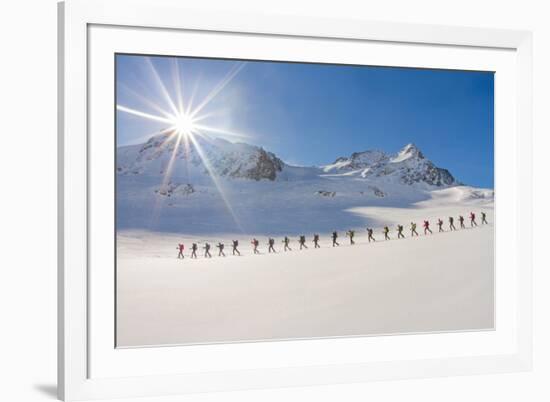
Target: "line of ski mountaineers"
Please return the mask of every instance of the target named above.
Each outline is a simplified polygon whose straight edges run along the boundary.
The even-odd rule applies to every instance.
[[[241,255],[238,249],[239,244],[239,240],[232,240],[232,255]],[[274,238],[268,238],[268,253],[276,253],[274,246],[275,242]],[[259,241],[254,237],[251,242],[254,254],[260,254],[258,249]],[[212,256],[210,252],[211,246],[208,242],[204,246],[204,258],[211,258]],[[307,248],[305,235],[299,236],[299,244],[300,250]],[[351,246],[355,244],[354,238],[355,234],[355,230],[350,230],[345,233],[349,238]],[[429,220],[423,221],[424,234],[433,233],[430,227]],[[337,240],[338,238],[338,231],[332,232],[332,246],[335,247],[340,245]],[[198,247],[196,243],[192,243],[190,258],[197,258],[197,251]],[[418,236],[416,223],[411,222],[410,227],[411,237]],[[472,211],[469,216],[470,220],[470,227],[477,227],[476,216]],[[284,251],[292,251],[289,245],[290,240],[286,235],[282,241],[284,245]],[[373,228],[367,228],[368,242],[375,241]],[[221,242],[216,245],[219,251],[217,255],[225,257],[224,249],[225,245]],[[397,225],[397,238],[405,238],[403,232],[404,228],[403,225]],[[178,258],[184,259],[184,244],[180,243],[177,247],[179,251]],[[320,248],[319,241],[320,239],[319,234],[314,234],[313,238],[314,248]],[[386,241],[391,239],[389,235],[390,230],[388,226],[385,226],[382,232]],[[457,230],[454,224],[454,218],[449,216],[449,231]],[[442,219],[438,219],[437,224],[439,232],[444,232]],[[486,216],[486,212],[481,212],[481,224],[487,224]],[[458,220],[461,228],[465,228],[464,220],[464,216],[459,216]]]

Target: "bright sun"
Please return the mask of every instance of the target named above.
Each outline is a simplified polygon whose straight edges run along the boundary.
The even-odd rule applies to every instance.
[[[173,126],[178,134],[183,135],[187,135],[191,134],[194,130],[195,126],[193,118],[189,115],[185,113],[181,113],[174,117]]]

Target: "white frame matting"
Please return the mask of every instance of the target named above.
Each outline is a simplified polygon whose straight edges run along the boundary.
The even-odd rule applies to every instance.
[[[531,328],[531,234],[532,224],[531,141],[532,41],[530,32],[342,20],[328,20],[299,17],[218,13],[186,9],[179,0],[71,0],[59,4],[59,358],[58,388],[59,397],[66,400],[167,395],[180,393],[355,382],[374,380],[505,372],[530,369],[532,357]],[[379,49],[386,47],[394,50],[380,53],[380,65],[405,65],[421,67],[495,70],[495,145],[497,204],[498,214],[509,207],[515,230],[523,235],[499,246],[497,225],[497,281],[496,328],[494,333],[472,333],[416,335],[325,340],[139,349],[115,349],[109,337],[113,333],[112,280],[108,263],[109,254],[89,245],[102,237],[95,220],[90,226],[90,211],[98,205],[94,183],[99,174],[112,172],[113,165],[95,163],[101,156],[94,130],[112,130],[112,107],[105,108],[105,113],[94,106],[106,103],[91,92],[112,94],[112,88],[93,86],[100,82],[109,82],[113,52],[129,50],[146,53],[153,53],[231,57],[230,47],[215,49],[214,44],[203,51],[170,47],[170,36],[189,35],[198,38],[207,32],[209,37],[235,37],[235,57],[251,58],[259,53],[246,53],[263,41],[274,46],[263,46],[261,57],[285,60],[285,55],[277,52],[277,42],[310,40],[311,46],[301,60],[334,62],[347,57],[344,49],[359,46],[372,50],[371,59],[359,60],[359,64],[374,60]],[[324,46],[333,46],[330,57],[315,56],[315,47],[321,56]],[[438,352],[437,348],[448,350],[445,343],[462,346],[447,354]],[[131,42],[132,31],[140,38],[139,47]],[[163,47],[155,48],[154,41],[163,36]],[[397,353],[385,355],[383,348],[389,346]],[[99,303],[98,292],[109,295]],[[509,305],[499,302],[499,298],[514,301]],[[503,266],[504,252],[512,252]],[[174,361],[185,361],[187,366],[175,365]],[[398,352],[410,349],[414,343],[414,353]],[[401,54],[401,60],[386,55]],[[430,344],[430,350],[415,346]],[[233,364],[235,352],[241,359]],[[95,120],[89,116],[92,106]],[[416,51],[406,53],[412,45]]]

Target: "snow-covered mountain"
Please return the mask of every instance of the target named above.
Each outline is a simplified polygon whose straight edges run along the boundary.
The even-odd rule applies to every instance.
[[[448,170],[435,166],[430,160],[426,159],[422,152],[413,144],[408,144],[395,155],[390,155],[381,151],[373,150],[353,153],[350,157],[341,157],[337,159],[331,164],[323,167],[323,172],[331,174],[343,174],[372,179],[382,179],[386,181],[399,182],[403,184],[410,185],[417,183],[423,183],[431,186],[442,187],[458,184],[455,179]]]
[[[218,176],[230,178],[239,178],[255,180],[275,180],[285,164],[271,152],[267,152],[263,148],[243,143],[233,143],[220,138],[207,139],[200,137],[195,138],[203,154],[202,158],[198,148],[192,144],[179,144],[175,155],[173,155],[177,142],[176,138],[171,138],[171,132],[152,136],[145,144],[128,146],[118,148],[117,157],[117,171],[122,174],[164,175],[173,156],[174,160],[173,172],[184,171],[180,169],[189,169],[200,175],[209,175],[209,169],[213,169]]]
[[[367,179],[373,182],[399,183],[406,185],[421,184],[438,187],[444,187],[458,184],[449,171],[435,166],[414,144],[408,144],[396,154],[392,155],[381,151],[373,150],[353,153],[348,157],[340,157],[331,164],[319,167],[301,167],[288,165],[274,154],[259,147],[243,143],[233,143],[220,138],[207,139],[199,137],[195,139],[199,144],[203,156],[195,146],[179,146],[174,156],[175,139],[169,140],[170,133],[152,136],[145,144],[117,148],[117,170],[121,175],[140,174],[152,176],[165,174],[173,157],[172,175],[177,171],[192,177],[204,175],[209,176],[209,170],[213,170],[220,177],[239,179],[262,180],[302,180],[307,177],[314,179],[320,176],[349,176]]]
[[[360,227],[381,224],[385,218],[366,218],[362,212],[363,208],[415,208],[419,203],[436,199],[443,204],[464,205],[490,205],[493,201],[493,190],[461,186],[450,173],[427,159],[418,148],[411,144],[394,154],[369,150],[338,158],[331,165],[304,167],[287,164],[273,153],[260,147],[243,143],[235,143],[219,138],[196,137],[194,144],[176,146],[175,138],[169,140],[169,134],[155,135],[143,144],[119,147],[117,153],[117,230],[150,230],[162,232],[205,234],[220,233],[292,234],[306,230],[324,232],[341,228]],[[441,190],[452,198],[441,198]]]

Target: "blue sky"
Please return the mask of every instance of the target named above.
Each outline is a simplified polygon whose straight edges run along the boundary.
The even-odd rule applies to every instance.
[[[239,72],[201,112],[212,114],[202,123],[247,135],[239,141],[262,146],[290,164],[315,165],[331,163],[338,157],[368,149],[379,149],[393,154],[408,143],[415,143],[436,165],[449,169],[458,180],[474,186],[493,188],[494,100],[494,75],[490,72],[479,72],[317,64],[248,61]],[[117,104],[158,115],[151,102],[169,112],[169,106],[145,56],[117,55]],[[230,60],[177,58],[181,81],[179,86],[185,104],[198,105],[239,62]],[[150,120],[117,111],[117,146],[143,142],[152,134],[166,127],[166,123]],[[174,74],[176,64],[172,57],[150,57],[152,64],[173,100],[178,87]]]

